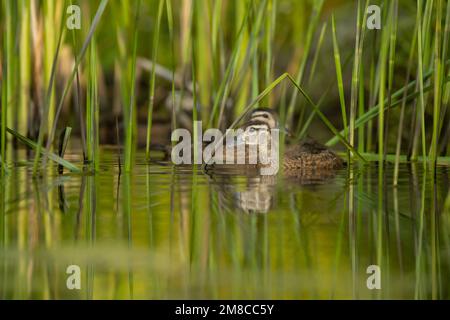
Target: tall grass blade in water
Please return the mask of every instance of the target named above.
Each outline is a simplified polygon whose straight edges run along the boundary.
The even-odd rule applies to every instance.
[[[2,44],[3,52],[2,56],[4,60],[0,61],[2,63],[1,100],[1,111],[0,154],[1,176],[6,172],[7,162],[7,144],[6,129],[8,122],[8,114],[9,104],[11,97],[11,84],[10,84],[12,72],[10,70],[12,63],[11,58],[12,60],[12,35],[10,31],[12,28],[12,24],[11,1],[6,1],[2,3],[2,12],[4,16],[2,18],[6,23],[6,28],[8,31],[2,36],[3,42]]]
[[[432,165],[435,167],[438,150],[439,128],[441,112],[442,92],[442,85],[443,87],[442,78],[444,72],[442,60],[441,55],[441,33],[442,25],[441,27],[442,19],[442,0],[437,0],[436,7],[435,29],[434,40],[435,45],[434,60],[434,96],[433,119],[433,129],[431,146],[430,155],[430,161],[432,161]]]
[[[53,91],[56,74],[57,63],[60,51],[61,45],[63,41],[65,30],[63,23],[61,22],[59,33],[58,45],[55,52],[53,57],[52,68],[51,74],[48,80],[48,85],[45,97],[44,104],[44,115],[49,115],[50,111],[52,108],[53,95]],[[35,155],[33,169],[33,175],[37,175],[38,171],[38,167],[41,154],[41,151],[44,140],[44,136],[47,134],[49,121],[49,117],[44,116],[41,120],[38,137],[37,146],[37,151]]]
[[[424,120],[425,114],[425,105],[424,90],[423,67],[423,50],[422,50],[424,42],[423,43],[422,22],[422,0],[417,0],[417,19],[419,26],[417,30],[418,34],[417,38],[418,46],[417,58],[418,60],[418,77],[420,97],[419,101],[420,109],[420,116],[419,114],[422,142],[422,154],[425,158],[426,152],[426,145],[425,118]],[[416,157],[413,153],[413,159]],[[417,129],[416,132],[420,132]]]
[[[308,58],[310,51],[312,40],[313,37],[317,28],[324,1],[322,0],[317,0],[319,1],[314,1],[313,12],[309,23],[306,37],[306,41],[302,58],[297,74],[295,78],[295,82],[300,85],[302,84],[305,69]],[[297,99],[298,92],[294,91],[291,98],[288,108],[287,115],[287,119],[292,119],[293,113],[294,113],[294,109]]]
[[[136,60],[137,56],[138,34],[138,27],[140,12],[141,1],[139,0],[138,1],[135,8],[135,16],[133,32],[133,40],[132,44],[133,46],[131,59],[130,82],[131,80],[130,99],[128,109],[128,114],[127,118],[128,122],[126,125],[125,142],[125,172],[130,172],[132,168],[133,156],[134,143],[133,138],[134,116],[136,104]]]
[[[43,160],[43,166],[45,167],[47,159],[45,155],[49,153],[57,127],[59,116],[60,116],[65,99],[69,92],[74,81],[76,75],[78,71],[79,66],[85,55],[91,40],[99,22],[104,12],[109,0],[102,0],[93,19],[92,23],[90,27],[89,32],[84,42],[80,52],[77,57],[67,83],[65,84],[63,92],[59,100],[56,110],[55,117],[51,131],[47,141],[46,147],[46,151]],[[35,155],[35,158],[33,171],[35,175],[37,173],[39,157],[39,152]],[[43,133],[40,128],[40,138],[38,142],[38,152],[40,150],[42,143],[43,137]],[[57,56],[56,54],[55,57],[54,65],[56,64]]]
[[[99,171],[99,111],[98,88],[97,71],[98,73],[97,64],[97,57],[95,35],[91,41],[89,62],[88,81],[86,98],[86,118],[87,156],[87,160],[95,171]]]
[[[152,53],[152,66],[150,78],[150,86],[149,101],[147,117],[147,125],[146,148],[146,155],[147,161],[150,157],[150,152],[151,134],[153,113],[155,93],[156,77],[156,72],[155,74],[159,42],[160,28],[163,11],[165,1],[171,1],[169,0],[159,0],[158,4],[158,8],[157,19],[155,25],[152,44],[153,48]]]
[[[350,111],[349,128],[349,143],[353,146],[355,146],[355,123],[359,93],[359,86],[361,71],[361,62],[363,50],[364,42],[364,36],[366,16],[367,8],[368,4],[367,0],[364,8],[363,6],[364,13],[361,17],[360,1],[358,1],[357,10],[356,35],[354,56],[354,60],[352,76],[351,95]],[[354,154],[351,154],[353,159]]]
[[[332,17],[332,26],[333,48],[335,65],[339,96],[340,103],[341,109],[341,113],[344,130],[343,136],[347,139],[347,115],[346,108],[344,91],[344,87],[342,73],[342,69],[341,65],[339,49],[337,41],[335,21],[334,14]]]
[[[378,115],[378,152],[380,165],[384,160],[384,132],[386,123],[385,122],[385,109],[386,87],[387,72],[386,67],[388,60],[388,53],[390,41],[390,31],[392,26],[391,23],[391,17],[393,13],[392,6],[389,9],[388,14],[386,19],[385,28],[383,28],[381,39],[381,47],[378,64],[380,74],[379,78],[378,105],[379,110]]]

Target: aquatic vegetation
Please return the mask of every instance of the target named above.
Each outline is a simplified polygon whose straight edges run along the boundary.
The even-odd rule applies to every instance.
[[[404,2],[396,0],[359,1],[265,0],[141,0],[137,1],[79,0],[2,0],[0,8],[0,169],[0,277],[13,271],[24,295],[51,298],[68,297],[45,273],[73,259],[89,264],[86,297],[214,297],[263,297],[296,298],[305,296],[295,282],[304,282],[308,297],[351,297],[448,298],[449,255],[449,216],[448,170],[450,163],[450,0]],[[171,145],[170,132],[185,127],[196,142],[205,130],[235,128],[256,107],[269,107],[278,112],[282,126],[288,126],[293,135],[280,137],[288,146],[310,136],[332,148],[347,162],[346,168],[332,174],[294,182],[285,176],[258,178],[241,175],[209,175],[198,167],[176,167],[159,156]],[[387,293],[365,292],[361,266],[376,262],[389,273],[382,286],[390,287]],[[1,297],[20,297],[11,280],[0,278]],[[29,264],[39,266],[31,271],[44,289],[36,290],[24,277]],[[91,289],[106,282],[111,289],[103,294]],[[36,246],[43,251],[30,256],[21,253]],[[316,278],[321,273],[334,286],[327,287]],[[201,157],[201,145],[194,144],[194,159]],[[102,270],[104,260],[112,264],[114,272]],[[241,290],[244,278],[252,281],[245,292]],[[81,16],[67,8],[71,5],[80,9]],[[328,229],[313,224],[318,221],[330,225]],[[79,24],[68,24],[68,19],[79,19]],[[112,258],[115,248],[120,259]]]

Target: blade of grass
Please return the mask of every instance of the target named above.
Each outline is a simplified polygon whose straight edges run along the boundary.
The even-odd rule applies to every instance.
[[[176,116],[176,112],[175,105],[176,107],[175,96],[175,80],[176,76],[175,71],[176,67],[175,62],[175,44],[173,26],[173,14],[171,0],[166,0],[166,4],[167,22],[169,31],[169,35],[171,46],[171,53],[172,75],[171,87],[172,107],[172,118],[171,127],[172,133],[177,127]]]
[[[296,140],[300,140],[306,136],[308,130],[310,125],[316,114],[316,113],[314,109],[310,114],[308,118],[305,122],[301,127],[301,129],[300,133],[296,135]],[[325,99],[330,91],[336,83],[338,79],[337,77],[333,77],[333,79],[328,86],[320,98],[317,104],[317,107],[320,108],[321,106],[325,101]],[[343,65],[343,69],[345,69],[349,63],[351,59],[351,54],[349,54],[345,60]]]
[[[3,43],[2,42],[3,56],[2,54],[4,60],[1,61],[2,65],[2,74],[1,89],[2,98],[1,119],[0,146],[1,176],[3,177],[6,171],[7,162],[6,157],[6,134],[7,118],[8,96],[8,89],[7,91],[9,66],[8,59],[9,58],[8,49],[10,40],[9,37],[9,32],[5,32],[2,37]],[[10,26],[10,5],[9,1],[7,1],[2,3],[3,8],[2,12],[5,16],[6,26]]]
[[[72,133],[72,128],[70,127],[66,127],[63,131],[60,138],[60,142],[58,150],[59,157],[64,158],[64,154],[65,154],[68,143],[70,139],[71,131]],[[62,165],[58,165],[58,171],[61,175],[63,172],[64,168]]]
[[[355,123],[355,128],[359,128],[360,125],[363,125],[378,115],[379,109],[379,104],[376,104],[367,111],[363,116],[358,118]],[[415,80],[408,83],[408,85],[398,90],[392,95],[392,99],[398,98],[404,94],[405,90],[407,91],[416,86],[416,82]],[[339,140],[336,136],[327,141],[326,145],[329,146],[336,144]],[[387,105],[387,97],[385,100],[385,108],[390,108],[400,105],[401,100],[394,102],[391,106]],[[408,95],[407,100],[414,98],[420,95],[419,91]],[[433,73],[433,70],[428,71],[423,77],[424,80],[428,79]],[[433,86],[428,86],[424,88],[424,92],[428,92]],[[449,82],[450,78],[448,76],[445,80],[445,82]],[[339,132],[342,136],[344,129]],[[449,59],[446,64],[450,63]]]
[[[400,114],[399,125],[397,136],[396,151],[396,158],[394,166],[394,171],[393,184],[395,187],[398,183],[399,168],[401,148],[402,142],[402,138],[404,126],[405,111],[407,96],[408,91],[406,89],[403,94]],[[410,50],[409,54],[407,70],[405,80],[405,87],[407,86],[410,79],[411,72],[415,50],[417,42],[417,29],[419,25],[417,21],[416,21],[412,38]],[[391,103],[388,104],[391,105]]]
[[[44,115],[49,115],[53,93],[54,82],[56,74],[57,62],[59,55],[61,44],[65,34],[63,24],[62,22],[60,26],[58,44],[53,59],[51,76],[50,76],[44,103],[44,110],[40,125],[39,130],[37,145],[37,151],[35,155],[33,167],[33,176],[37,175],[38,171],[38,166],[41,154],[41,150],[44,138],[44,136],[47,132],[48,120],[50,118]],[[65,2],[64,8],[66,4]]]
[[[99,117],[98,84],[97,75],[98,71],[97,66],[97,62],[96,41],[95,36],[93,36],[90,47],[89,64],[88,79],[86,99],[86,116],[87,160],[95,171],[99,171],[99,138],[98,134],[99,130]]]
[[[392,5],[388,12],[385,27],[382,32],[381,41],[381,46],[380,53],[378,59],[379,68],[380,76],[379,81],[378,102],[379,102],[378,106],[379,110],[378,115],[378,149],[379,159],[380,165],[384,162],[384,132],[386,123],[385,122],[385,112],[386,82],[387,76],[386,67],[388,56],[390,31],[392,26],[391,23],[391,18],[393,13]]]
[[[40,152],[51,160],[73,172],[77,173],[81,173],[83,171],[69,161],[63,159],[55,154],[51,152],[48,153],[46,150],[41,148],[40,151],[38,148],[38,144],[15,131],[9,128],[6,128],[6,131],[28,147],[36,151]]]
[[[342,70],[341,66],[339,48],[337,40],[336,32],[335,19],[333,14],[332,16],[332,26],[333,48],[335,65],[336,75],[338,86],[339,97],[341,110],[341,114],[344,131],[343,135],[346,139],[348,137],[347,126],[347,119],[345,99],[344,91],[344,87],[342,75]]]
[[[358,102],[359,90],[359,83],[360,79],[362,54],[364,44],[365,28],[365,24],[367,12],[368,0],[366,3],[364,7],[363,6],[364,13],[361,18],[360,0],[358,2],[357,11],[356,34],[354,60],[352,76],[351,95],[350,111],[349,132],[349,141],[352,146],[355,146],[355,125],[356,111]],[[353,159],[354,155],[350,154]]]
[[[312,82],[313,78],[316,73],[315,72],[317,65],[323,42],[327,27],[327,22],[323,22],[319,37],[317,43],[315,52],[312,60],[311,69],[309,72],[308,84],[310,85]]]
[[[27,124],[30,96],[31,70],[30,31],[30,0],[23,0],[20,2],[21,6],[21,11],[22,15],[20,19],[21,26],[20,37],[20,105],[17,114],[18,118],[17,131],[25,135],[27,131]]]
[[[133,31],[133,48],[131,60],[131,76],[130,74],[131,87],[130,98],[128,112],[128,123],[126,124],[125,143],[125,159],[124,164],[126,173],[130,172],[132,168],[133,147],[133,128],[135,107],[136,103],[135,99],[136,89],[136,75],[135,77],[136,69],[137,46],[138,42],[138,24],[140,16],[140,10],[141,0],[138,0],[135,10],[135,17]]]
[[[152,59],[153,63],[150,78],[150,84],[149,101],[147,117],[147,124],[146,147],[146,159],[149,160],[150,158],[150,150],[151,136],[152,122],[154,103],[155,87],[156,77],[155,70],[155,66],[157,59],[158,52],[159,40],[160,29],[164,5],[164,0],[159,0],[158,4],[157,19],[155,23],[152,46],[153,48],[152,55]]]
[[[394,74],[395,58],[396,50],[398,15],[398,0],[395,0],[391,2],[392,14],[390,27],[389,59],[388,57],[388,84],[387,89],[388,105],[391,105],[391,95],[393,86],[394,78]],[[390,110],[388,107],[386,114],[386,123],[384,137],[385,137],[384,146],[384,156],[387,154],[389,133],[389,128]]]
[[[441,40],[442,6],[442,0],[437,0],[436,5],[436,22],[434,38],[435,45],[434,60],[434,94],[433,117],[433,129],[431,146],[430,155],[430,159],[434,167],[436,164],[436,160],[438,148],[439,128],[440,119],[441,113],[442,89],[442,84],[443,67],[440,54],[441,54]]]
[[[308,25],[308,28],[304,50],[301,63],[295,79],[297,83],[301,85],[303,79],[305,67],[307,62],[310,50],[313,37],[317,28],[324,1],[320,0],[318,1],[314,1],[313,10],[310,21]],[[295,106],[298,93],[296,89],[292,95],[288,108],[287,115],[287,119],[293,119],[294,108]]]
[[[273,62],[274,64],[273,55],[273,46],[274,38],[276,27],[277,0],[269,0],[267,7],[267,16],[269,17],[266,21],[266,32],[265,49],[266,53],[265,70],[265,85],[267,86],[272,81],[273,69]],[[271,101],[269,101],[267,105],[271,105]]]
[[[429,50],[426,49],[424,54],[423,49],[424,45],[427,41],[427,35],[423,40],[424,31],[427,25],[427,14],[425,14],[425,20],[422,19],[422,0],[417,0],[417,16],[416,18],[419,24],[418,33],[418,71],[419,91],[420,95],[419,104],[420,107],[419,114],[417,121],[420,121],[420,131],[416,130],[414,141],[418,141],[418,135],[421,134],[421,138],[422,154],[425,158],[426,152],[426,140],[425,115],[425,101],[424,92],[423,65],[426,60]],[[414,146],[411,159],[412,157],[413,161],[417,156],[417,152]],[[433,2],[427,2],[425,12],[429,12],[429,4]]]
[[[46,152],[43,159],[43,165],[45,168],[46,160],[46,155],[48,154],[52,144],[58,121],[66,97],[70,90],[73,83],[80,64],[83,59],[99,22],[104,12],[109,0],[102,0],[98,7],[97,11],[92,22],[89,32],[84,42],[81,50],[78,56],[77,56],[75,64],[69,77],[68,81],[65,85],[64,90],[60,98],[59,103],[57,107],[55,117],[50,135],[48,138],[46,148]],[[32,172],[37,173],[37,160],[39,160],[39,155],[36,155],[35,162],[35,167]],[[38,148],[41,148],[42,140],[38,142]]]
[[[248,12],[243,19],[237,35],[236,42],[227,67],[223,79],[215,96],[210,118],[208,123],[208,127],[212,127],[214,120],[217,116],[217,112],[219,112],[219,104],[223,99],[229,89],[230,84],[234,71],[236,65],[238,60],[238,55],[241,44],[243,37],[246,24],[247,26],[248,16]],[[218,120],[216,124],[219,122]],[[249,10],[246,11],[249,12]]]
[[[57,47],[60,47],[58,37],[61,39],[62,29],[61,30],[63,24],[61,21],[61,27],[59,30],[59,37],[56,33],[58,29],[55,30],[56,16],[55,0],[43,1],[43,9],[44,41],[44,83],[50,83],[54,77],[53,73],[55,69],[54,64],[56,60],[53,55]],[[55,90],[53,85],[48,87],[48,100],[44,107],[43,116],[47,118],[45,121],[49,125],[45,127],[46,135],[51,134],[47,129],[52,127],[55,113]],[[63,7],[67,8],[67,3],[65,2]]]
[[[260,39],[259,35],[262,30],[263,21],[265,10],[267,7],[267,0],[260,1],[258,6],[252,10],[252,6],[253,2],[250,1],[245,16],[254,16],[253,20],[251,19],[244,18],[244,21],[248,21],[247,27],[251,28],[250,39],[247,38],[247,33],[242,33],[238,41],[237,46],[236,56],[234,60],[236,62],[230,73],[221,98],[219,118],[218,117],[217,126],[222,123],[223,117],[232,86],[235,75],[239,72],[240,75],[237,82],[240,85],[236,85],[238,98],[236,104],[235,111],[239,112],[243,106],[242,101],[247,101],[247,93],[245,89],[249,86],[240,84],[247,78],[247,66],[253,61],[252,76],[250,85],[253,94],[257,93],[258,80],[257,82],[258,74],[257,62],[254,57],[257,57],[257,49],[259,45]]]
[[[85,120],[83,112],[80,101],[81,95],[80,73],[78,68],[76,75],[76,89],[74,92],[74,102],[77,109],[79,118],[81,142],[82,146],[83,156],[83,160],[87,160],[86,134],[86,130],[84,120]],[[77,51],[79,50],[77,38],[76,33],[75,27],[72,31],[72,41],[74,50]],[[73,5],[73,0],[71,0],[69,4]]]

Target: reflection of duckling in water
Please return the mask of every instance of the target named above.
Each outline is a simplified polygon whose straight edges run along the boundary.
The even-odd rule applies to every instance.
[[[234,212],[233,210],[237,208],[248,214],[257,213],[268,213],[272,207],[274,201],[274,197],[276,181],[276,176],[264,176],[258,175],[246,176],[224,175],[219,172],[219,173],[210,176],[213,188],[215,189],[219,199],[218,204],[222,210]],[[243,177],[245,180],[245,184],[241,184]]]

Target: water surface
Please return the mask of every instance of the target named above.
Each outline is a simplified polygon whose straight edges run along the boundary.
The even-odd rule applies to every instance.
[[[136,156],[137,165],[131,175],[119,171],[116,151],[103,150],[101,171],[94,175],[57,174],[53,168],[42,179],[31,179],[31,166],[22,163],[13,168],[1,185],[0,230],[0,298],[5,299],[202,299],[267,299],[321,299],[338,298],[377,299],[450,298],[450,222],[449,167],[438,167],[436,172],[424,171],[421,164],[401,166],[398,187],[392,185],[393,167],[388,164],[383,171],[375,164],[363,167],[346,168],[325,179],[288,179],[280,175],[276,177],[250,177],[240,173],[209,172],[189,167],[175,167],[166,162],[144,163],[142,153]],[[81,270],[81,290],[68,290],[66,268],[70,265],[79,265]],[[369,276],[366,271],[369,265],[379,265],[381,272],[381,290],[369,290],[366,283]]]

